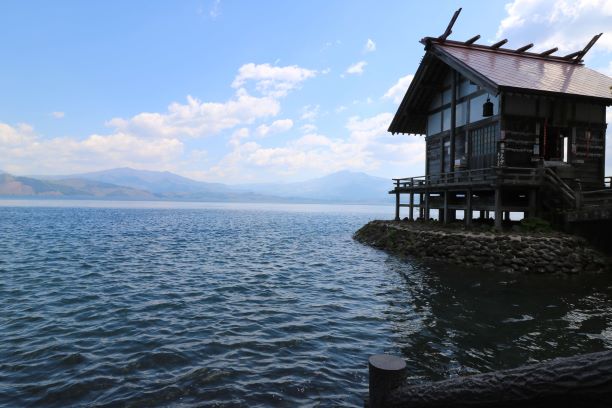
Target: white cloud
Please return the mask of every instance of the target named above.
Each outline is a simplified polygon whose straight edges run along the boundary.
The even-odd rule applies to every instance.
[[[368,39],[365,44],[364,47],[364,51],[365,53],[370,52],[374,52],[376,49],[376,44],[372,39]]]
[[[250,133],[249,129],[245,127],[235,130],[234,131],[229,141],[230,146],[231,145],[236,146],[240,144],[241,140],[249,137]]]
[[[388,99],[392,99],[394,103],[400,103],[404,96],[410,84],[414,77],[414,75],[410,74],[400,78],[391,88],[390,87],[387,91],[383,96],[383,98]]]
[[[306,173],[311,177],[345,169],[370,172],[384,169],[394,176],[422,175],[424,171],[424,138],[413,136],[392,136],[386,131],[393,115],[389,113],[383,113],[370,118],[352,117],[345,123],[349,136],[334,138],[319,133],[313,128],[304,135],[283,145],[266,147],[256,143],[250,142],[239,145],[210,170],[209,177],[223,177],[231,179],[235,176],[239,181],[246,174],[254,178],[261,177],[268,178],[272,176],[293,177],[297,176],[303,178]]]
[[[507,17],[502,20],[498,28],[497,38],[508,38],[517,47],[531,42],[535,44],[534,50],[543,50],[558,47],[560,55],[581,50],[595,34],[604,33],[590,52],[594,53],[600,50],[612,51],[612,0],[583,0],[579,1],[561,0],[516,0],[506,5]]]
[[[348,109],[347,108],[347,107],[343,105],[339,105],[341,106],[338,106],[335,110],[336,113],[340,113]]]
[[[201,158],[206,156],[206,151],[195,149],[187,150],[183,143],[186,138],[199,138],[238,128],[230,137],[229,144],[235,151],[239,146],[243,151],[246,146],[256,146],[251,142],[243,143],[251,134],[248,126],[277,115],[280,111],[279,98],[300,86],[303,81],[316,75],[316,71],[293,66],[281,67],[268,65],[245,64],[239,70],[232,84],[236,95],[224,102],[205,102],[189,95],[184,103],[174,102],[163,112],[143,112],[129,118],[113,118],[106,123],[112,130],[106,135],[95,134],[80,138],[71,137],[45,138],[35,133],[29,125],[10,125],[0,123],[0,168],[20,174],[55,174],[97,170],[120,166],[178,171],[187,171],[191,174],[203,174]],[[258,126],[254,132],[258,136],[287,131],[293,127],[292,119],[281,119]],[[302,116],[307,120],[312,120],[318,115],[319,106],[307,107]],[[244,89],[252,83],[262,96],[254,96]],[[55,112],[53,116],[60,117],[61,112]]]
[[[297,147],[303,147],[324,146],[331,146],[334,142],[329,138],[325,136],[314,133],[309,133],[294,141],[292,144]]]
[[[386,134],[389,125],[393,117],[392,113],[383,113],[375,116],[363,119],[356,116],[349,118],[346,127],[351,133],[351,137],[355,140],[361,142],[367,142]]]
[[[129,119],[117,118],[110,120],[107,124],[119,131],[145,137],[174,137],[181,138],[190,137],[195,138],[217,134],[222,131],[236,127],[251,124],[260,119],[276,116],[280,110],[279,98],[287,95],[289,91],[298,88],[303,81],[316,75],[316,71],[305,69],[295,65],[282,67],[265,64],[258,65],[250,63],[241,66],[231,86],[237,89],[234,97],[226,102],[204,102],[191,96],[187,96],[187,103],[171,103],[166,113],[146,112],[140,113]],[[255,84],[255,89],[263,95],[261,97],[253,96],[244,88],[252,80]],[[280,122],[275,126],[287,126],[288,122]],[[260,133],[265,133],[265,126]]]
[[[300,119],[309,121],[313,121],[319,115],[320,105],[307,105],[302,108],[302,114],[300,118]]]
[[[179,138],[190,137],[201,137],[216,134],[223,130],[246,124],[252,123],[257,119],[274,116],[280,111],[280,104],[276,99],[269,97],[255,97],[250,95],[243,89],[239,89],[235,98],[224,103],[204,102],[188,95],[186,104],[172,103],[166,113],[141,113],[129,119],[115,118],[108,122],[109,126],[115,127],[118,131],[134,134],[145,137],[175,137]]]
[[[364,71],[365,66],[367,65],[367,61],[360,61],[356,63],[351,65],[346,69],[345,73],[348,74],[357,75],[361,75]]]
[[[33,143],[36,138],[33,128],[27,124],[19,124],[14,127],[0,122],[0,148],[8,148],[16,146],[24,145]]]
[[[51,112],[51,116],[57,119],[61,119],[65,117],[65,113],[60,111],[53,111],[55,112]]]
[[[297,88],[307,79],[316,76],[317,72],[313,70],[302,68],[296,65],[282,67],[274,66],[267,64],[259,64],[249,63],[240,67],[239,71],[232,84],[232,88],[241,88],[249,81],[255,81],[255,88],[264,95],[279,98],[287,95],[289,91]]]
[[[260,125],[256,130],[257,135],[263,137],[267,136],[269,134],[279,133],[287,131],[293,127],[293,121],[290,119],[283,119],[279,120],[275,120],[272,124],[268,125],[264,124]]]
[[[212,19],[216,19],[217,17],[221,15],[221,11],[220,6],[221,0],[213,0],[213,3],[211,8],[209,12],[209,14]]]
[[[0,168],[16,174],[64,174],[105,169],[122,166],[151,169],[173,169],[184,152],[184,145],[180,140],[173,138],[144,139],[133,135],[120,132],[104,135],[93,134],[81,140],[64,137],[45,139],[36,134],[30,125],[21,125],[14,126],[0,123]]]
[[[317,126],[313,124],[311,124],[307,123],[309,124],[304,124],[304,125],[300,127],[300,130],[305,133],[313,133],[317,131]]]

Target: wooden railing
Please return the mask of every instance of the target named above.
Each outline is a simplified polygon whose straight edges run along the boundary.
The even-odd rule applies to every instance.
[[[604,188],[606,189],[584,192],[582,192],[582,205],[588,207],[599,206],[606,205],[604,206],[612,205],[612,188]]]
[[[418,186],[438,186],[452,184],[471,184],[493,182],[501,182],[511,184],[533,183],[538,181],[539,174],[537,168],[499,167],[492,167],[488,168],[459,171],[423,176],[404,178],[397,178],[393,179],[396,188],[406,188]]]
[[[544,177],[547,182],[554,188],[558,191],[563,200],[571,207],[579,208],[581,207],[582,197],[580,192],[577,193],[569,186],[550,168],[546,168],[544,173]]]
[[[544,183],[556,191],[568,208],[579,209],[584,206],[605,205],[612,204],[612,176],[604,177],[604,190],[582,192],[580,188],[576,191],[560,178],[552,168],[491,167],[487,168],[461,171],[416,177],[402,178],[394,178],[395,191],[415,187],[440,187],[446,185],[469,184],[509,184],[520,185]]]

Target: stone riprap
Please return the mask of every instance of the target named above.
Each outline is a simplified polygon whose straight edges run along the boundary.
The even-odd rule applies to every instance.
[[[610,260],[594,249],[581,237],[556,232],[542,233],[488,232],[452,229],[429,222],[393,221],[371,221],[354,234],[354,238],[360,242],[399,256],[408,256],[420,259],[440,261],[466,266],[506,272],[539,273],[561,273],[574,274],[584,272],[602,272],[611,270]]]

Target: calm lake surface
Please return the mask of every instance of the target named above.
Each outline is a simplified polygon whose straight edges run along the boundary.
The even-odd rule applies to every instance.
[[[369,220],[392,217],[393,208],[357,206],[45,201],[0,201],[0,406],[28,406],[362,406],[367,387],[367,356],[377,353],[392,353],[406,357],[412,381],[418,382],[521,365],[557,357],[612,348],[612,278],[608,276],[526,276],[488,273],[398,259],[352,241],[351,234]]]

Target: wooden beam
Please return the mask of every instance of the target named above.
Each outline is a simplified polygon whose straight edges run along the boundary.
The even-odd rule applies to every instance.
[[[496,371],[470,376],[459,376],[449,379],[431,383],[404,382],[402,386],[390,391],[381,402],[381,406],[393,408],[398,407],[417,407],[426,408],[459,406],[464,407],[570,407],[574,406],[605,407],[612,398],[612,351],[608,350],[601,352],[561,358],[502,371]],[[409,373],[410,378],[415,373]]]
[[[474,43],[479,39],[482,37],[479,35],[477,35],[473,37],[464,42],[465,45],[470,45]]]
[[[454,14],[445,31],[438,39],[439,39],[443,41],[452,33],[452,28],[460,13],[462,9],[463,8],[459,8]]]
[[[558,47],[553,47],[555,48],[552,48],[543,52],[539,53],[540,56],[548,56],[558,51]]]
[[[504,39],[490,46],[491,49],[495,49],[499,48],[503,45],[507,43],[508,40],[506,39]]]
[[[528,44],[515,50],[516,53],[522,53],[529,49],[533,47],[534,45],[535,44],[531,43],[529,44]]]

